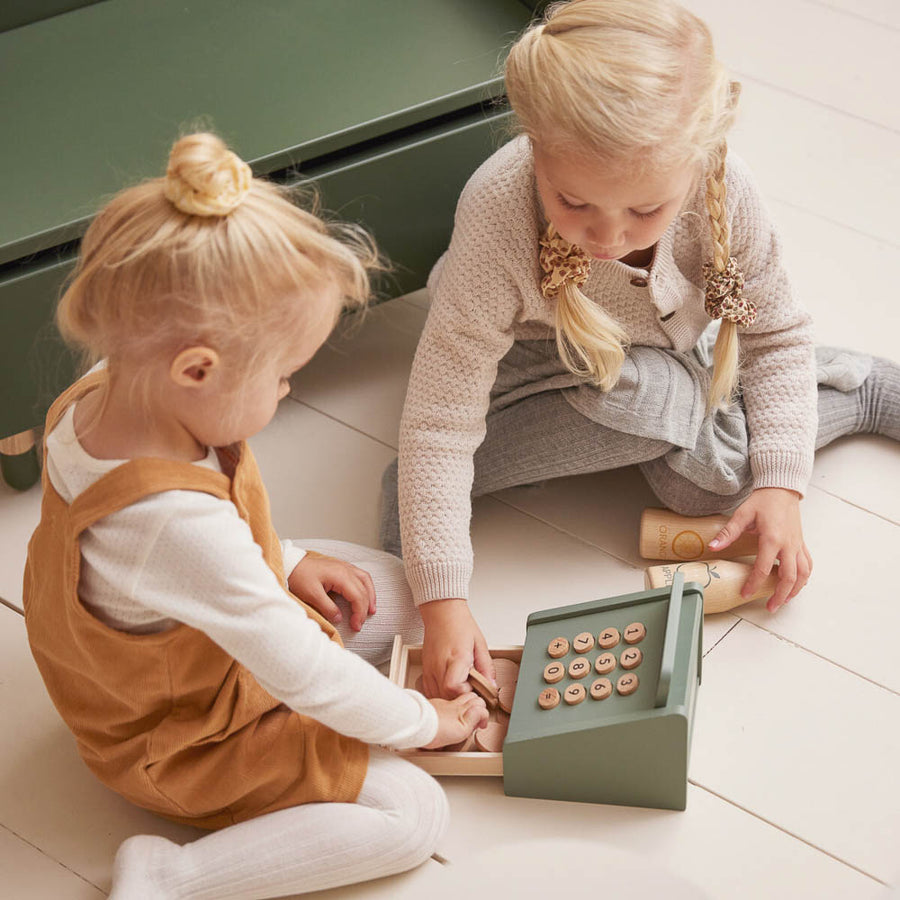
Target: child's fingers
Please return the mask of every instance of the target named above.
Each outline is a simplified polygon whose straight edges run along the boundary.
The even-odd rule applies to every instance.
[[[812,560],[808,550],[804,545],[797,557],[797,579],[794,586],[786,598],[785,602],[789,602],[805,587],[809,580],[812,569]]]
[[[496,672],[493,662],[486,644],[483,640],[480,641],[476,639],[474,650],[474,667],[483,675],[490,680],[492,684],[496,687]]]
[[[741,596],[745,598],[752,596],[755,591],[759,589],[765,579],[769,574],[776,561],[777,549],[772,543],[764,541],[760,543],[758,555],[749,575],[741,591]]]
[[[370,597],[363,581],[356,576],[354,572],[341,573],[340,578],[335,578],[330,586],[332,590],[340,593],[351,607],[350,625],[353,630],[358,631],[362,628],[370,609]]]
[[[464,723],[469,730],[469,734],[477,728],[484,727],[489,721],[489,713],[485,701],[480,697],[472,692],[461,696],[461,699],[464,705],[462,713],[462,719]]]
[[[767,608],[770,612],[774,612],[784,604],[797,581],[797,554],[783,554],[778,569],[778,580],[775,593],[767,600]]]
[[[444,675],[440,689],[440,696],[451,699],[468,692],[473,691],[467,680],[469,671],[473,663],[471,656],[457,657],[450,658],[444,671]]]
[[[298,595],[305,602],[321,614],[327,620],[335,624],[341,623],[343,616],[335,602],[328,595],[321,584],[315,583]]]
[[[718,533],[709,543],[709,547],[714,550],[724,549],[734,542],[753,523],[754,515],[752,511],[745,511],[742,505],[735,512]]]
[[[376,595],[374,583],[369,572],[355,566],[350,567],[360,581],[366,594],[368,602],[368,615],[373,615],[376,611]]]

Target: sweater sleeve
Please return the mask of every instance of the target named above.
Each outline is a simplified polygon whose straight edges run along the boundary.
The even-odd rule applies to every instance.
[[[296,711],[313,718],[341,733],[368,742],[399,748],[420,746],[432,740],[437,729],[437,715],[432,705],[418,692],[401,689],[364,660],[330,640],[283,587],[267,564],[248,527],[231,503],[197,492],[174,491],[154,496],[155,536],[132,582],[132,598],[159,614],[202,631],[249,670],[267,691]],[[117,514],[122,540],[127,541],[129,529],[146,540],[148,522],[140,520],[143,501]],[[159,507],[168,497],[179,495],[177,503],[167,503],[167,514]]]
[[[750,462],[756,488],[779,487],[805,493],[811,475],[817,425],[817,392],[812,318],[794,296],[783,260],[781,242],[745,163],[730,153],[726,185],[731,231],[731,252],[744,272],[744,295],[756,303],[758,312],[755,324],[739,332],[741,388],[748,421]]]
[[[520,210],[525,182],[518,170],[499,175],[504,147],[471,178],[458,203],[451,244],[429,279],[431,307],[413,362],[400,429],[399,458],[399,503],[402,545],[407,575],[416,603],[455,597],[467,599],[472,569],[472,549],[469,533],[474,453],[485,436],[485,419],[498,364],[514,341],[513,327],[522,305],[514,264],[530,239],[530,257],[537,266],[534,235],[526,229],[533,226]]]

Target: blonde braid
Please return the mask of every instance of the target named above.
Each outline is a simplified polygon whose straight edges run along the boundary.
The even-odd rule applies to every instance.
[[[706,205],[708,210],[713,248],[712,264],[706,264],[707,277],[726,276],[734,263],[730,255],[730,239],[727,219],[725,173],[725,160],[728,146],[723,143],[716,151],[715,164],[707,179]],[[707,404],[708,411],[730,405],[733,401],[738,382],[738,346],[737,323],[729,318],[722,318],[713,353],[713,374]]]

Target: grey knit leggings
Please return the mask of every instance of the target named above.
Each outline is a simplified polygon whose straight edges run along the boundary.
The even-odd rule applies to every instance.
[[[524,484],[531,484],[559,477],[597,472],[636,464],[663,505],[684,515],[706,515],[732,510],[748,496],[753,487],[748,478],[737,493],[724,496],[706,491],[672,469],[663,457],[674,447],[666,442],[613,430],[590,420],[574,409],[557,389],[530,396],[487,416],[485,439],[474,455],[473,497]],[[900,441],[900,366],[892,362],[853,354],[869,371],[862,383],[846,391],[820,382],[818,392],[818,426],[816,450],[842,436],[860,433],[883,434]],[[397,485],[397,460],[384,472],[381,517],[381,537],[383,549],[401,556]],[[820,372],[820,379],[840,384],[840,377],[831,378]]]

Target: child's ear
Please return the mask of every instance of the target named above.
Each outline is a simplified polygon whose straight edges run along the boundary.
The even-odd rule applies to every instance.
[[[214,376],[218,375],[221,368],[221,361],[218,353],[209,347],[197,346],[180,351],[172,361],[169,374],[174,383],[178,386],[192,388],[207,384]]]

